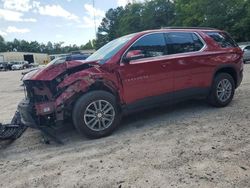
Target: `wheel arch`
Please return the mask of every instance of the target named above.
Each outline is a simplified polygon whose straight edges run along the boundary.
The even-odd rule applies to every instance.
[[[229,65],[225,65],[227,66],[221,66],[218,68],[216,70],[213,77],[214,78],[220,73],[227,73],[232,76],[233,79],[235,83],[235,87],[237,87],[238,80],[237,76],[237,72],[235,67],[231,65],[231,66]]]
[[[121,110],[121,102],[119,93],[115,86],[111,81],[107,81],[103,79],[100,79],[96,80],[89,85],[80,90],[72,95],[66,100],[63,102],[64,108],[65,106],[64,113],[66,112],[66,114],[71,114],[72,112],[72,110],[79,98],[89,92],[94,91],[105,91],[110,93],[114,96],[118,106],[119,110]]]
[[[104,83],[104,81],[100,80],[97,81],[91,85],[90,85],[88,90],[87,91],[103,90],[108,92],[114,95],[118,94],[117,93],[113,87],[108,85],[109,84]]]
[[[101,79],[102,80],[97,80],[92,84],[89,86],[88,87],[86,91],[82,92],[79,95],[78,93],[78,98],[82,95],[91,91],[96,91],[100,90],[108,92],[115,96],[116,100],[118,105],[120,106],[121,102],[120,96],[118,91],[113,84]]]

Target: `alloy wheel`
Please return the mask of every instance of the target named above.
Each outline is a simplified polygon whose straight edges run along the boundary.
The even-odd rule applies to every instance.
[[[85,110],[84,115],[84,121],[85,123],[88,127],[89,128],[94,131],[101,131],[108,128],[113,122],[115,117],[115,110],[112,104],[105,100],[97,100],[89,104]]]
[[[231,82],[227,79],[224,79],[222,80],[218,83],[216,93],[217,93],[217,97],[221,102],[225,102],[231,97],[232,93],[232,86]]]

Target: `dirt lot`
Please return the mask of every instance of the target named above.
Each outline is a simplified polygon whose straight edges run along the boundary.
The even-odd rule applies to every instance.
[[[243,83],[236,92],[234,100],[228,107],[221,109],[211,107],[203,101],[191,101],[168,107],[163,107],[136,114],[123,119],[122,124],[114,134],[106,138],[95,140],[90,140],[80,137],[69,124],[59,135],[65,143],[62,147],[55,144],[46,145],[41,142],[41,133],[35,130],[28,129],[21,138],[12,143],[0,142],[0,187],[88,187],[210,187],[250,187],[250,66],[246,64]],[[17,103],[23,98],[23,93],[20,80],[20,71],[14,72],[0,72],[0,122],[8,122],[15,111]]]

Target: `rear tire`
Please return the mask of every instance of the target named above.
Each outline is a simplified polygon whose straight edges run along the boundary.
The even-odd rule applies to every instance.
[[[216,107],[224,107],[228,105],[232,100],[234,95],[235,89],[235,84],[234,80],[230,74],[226,73],[220,73],[216,75],[213,82],[210,93],[208,97],[208,102],[212,105]]]
[[[119,112],[115,96],[108,92],[104,91],[92,91],[85,94],[77,100],[74,106],[72,116],[74,125],[78,132],[90,138],[98,138],[110,135],[118,125],[120,120],[120,112]]]

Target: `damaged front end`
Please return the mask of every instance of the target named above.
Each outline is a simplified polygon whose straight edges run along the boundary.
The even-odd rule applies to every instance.
[[[39,129],[55,141],[61,143],[53,134],[53,129],[56,125],[60,124],[65,120],[71,117],[72,110],[74,103],[77,99],[80,96],[88,90],[92,88],[97,82],[103,78],[103,75],[113,75],[111,74],[107,74],[100,69],[100,65],[96,62],[86,62],[77,61],[73,62],[67,62],[60,64],[48,66],[42,69],[36,70],[28,73],[22,78],[24,87],[25,97],[18,105],[18,113],[20,116],[20,124],[29,127]],[[111,78],[107,80],[115,80],[115,78]]]
[[[75,62],[73,66],[69,66],[67,62],[64,63],[57,65],[53,65],[45,68],[34,73],[28,73],[31,75],[25,75],[23,79],[25,95],[25,99],[19,103],[18,107],[18,111],[20,112],[22,123],[28,126],[33,128],[48,127],[59,124],[66,119],[71,115],[72,104],[75,98],[89,86],[94,82],[88,77],[90,73],[83,71],[94,66],[80,62]]]
[[[18,104],[17,111],[14,116],[12,121],[8,124],[0,124],[0,139],[4,140],[9,139],[16,139],[21,136],[21,134],[25,131],[27,127],[29,127],[41,130],[44,133],[58,143],[62,143],[53,135],[49,129],[50,129],[55,125],[58,120],[63,119],[62,112],[55,104],[57,96],[61,94],[56,88],[56,80],[45,80],[37,79],[33,76],[36,71],[29,73],[23,77],[23,83],[25,98]],[[39,75],[44,74],[41,70]]]
[[[43,125],[50,126],[54,124],[56,120],[61,118],[56,116],[60,115],[60,111],[56,110],[55,100],[56,94],[55,90],[53,93],[53,87],[51,83],[47,81],[31,80],[24,80],[24,82],[25,99],[18,104],[18,111],[20,112],[21,118],[22,123],[30,127],[34,128],[38,128]]]

